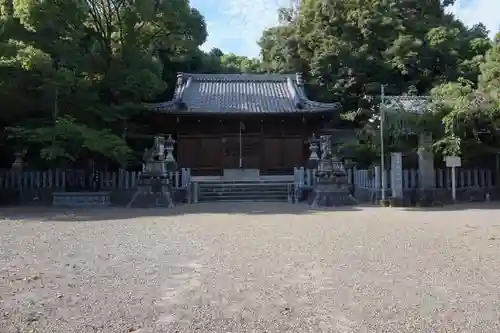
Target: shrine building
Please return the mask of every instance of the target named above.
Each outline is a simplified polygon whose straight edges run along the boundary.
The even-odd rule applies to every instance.
[[[149,116],[158,133],[172,134],[177,143],[175,151],[178,168],[190,168],[193,175],[213,176],[220,175],[227,169],[248,169],[259,170],[261,175],[291,174],[294,167],[305,166],[310,154],[308,141],[313,134],[328,126],[329,122],[339,117],[340,103],[322,103],[307,99],[301,74],[199,74],[179,73],[172,101],[148,104]]]

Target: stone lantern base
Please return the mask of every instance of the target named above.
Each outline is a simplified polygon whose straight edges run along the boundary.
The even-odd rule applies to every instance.
[[[166,175],[147,175],[141,174],[138,180],[138,189],[126,207],[144,208],[163,207],[171,208],[175,207],[172,199],[170,181],[169,177]]]
[[[329,207],[346,206],[355,205],[359,204],[357,200],[351,194],[349,186],[345,185],[333,184],[317,184],[313,190],[314,196],[311,208],[325,207]]]

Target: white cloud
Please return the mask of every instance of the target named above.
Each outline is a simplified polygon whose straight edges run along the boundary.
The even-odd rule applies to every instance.
[[[487,27],[490,32],[490,36],[493,37],[500,29],[500,0],[458,0],[452,7],[450,11],[463,21],[466,25],[471,26],[481,22]]]
[[[218,47],[227,52],[237,50],[247,56],[257,57],[260,52],[257,42],[265,29],[274,26],[278,23],[278,16],[277,12],[279,8],[289,6],[293,0],[220,0],[213,4],[218,8],[211,8],[211,12],[218,10],[217,18],[207,20],[207,29],[209,33],[209,38],[203,47],[206,51],[214,47]]]
[[[216,15],[207,15],[207,25],[209,36],[207,42],[203,45],[203,49],[208,50],[214,47],[220,48],[225,52],[232,52],[253,57],[258,57],[260,51],[257,42],[266,28],[274,26],[278,23],[278,17],[277,10],[281,7],[288,7],[294,0],[198,0],[192,2],[203,1],[205,5],[210,4],[210,14],[217,13]],[[482,22],[490,31],[492,37],[500,30],[500,0],[458,0],[450,10],[453,13],[469,26]]]

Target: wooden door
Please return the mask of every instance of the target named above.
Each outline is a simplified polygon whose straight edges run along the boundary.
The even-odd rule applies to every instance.
[[[224,136],[221,141],[222,143],[222,162],[223,168],[228,169],[232,169],[239,168],[239,138],[236,136]]]
[[[242,137],[242,167],[250,169],[259,169],[261,161],[261,137],[257,135],[249,136],[251,135],[246,135]]]
[[[281,152],[281,145],[282,141],[281,138],[264,138],[262,146],[262,159],[261,168],[264,170],[270,170],[277,169],[281,168],[282,161]]]
[[[216,137],[204,137],[201,141],[201,147],[200,152],[198,156],[196,156],[200,161],[200,168],[207,170],[218,170],[222,168],[221,158],[221,154],[222,150],[220,138]]]
[[[288,169],[295,167],[298,167],[302,165],[303,156],[303,140],[299,137],[291,137],[287,138],[282,138],[282,148],[283,154],[282,167]]]
[[[199,157],[200,152],[200,148],[201,139],[194,137],[179,137],[177,145],[177,162],[179,167],[184,168],[198,168],[200,160]]]

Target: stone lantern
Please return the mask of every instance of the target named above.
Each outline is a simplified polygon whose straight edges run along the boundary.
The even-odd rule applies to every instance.
[[[314,133],[313,133],[311,138],[309,141],[309,145],[310,155],[308,161],[308,167],[312,169],[314,169],[318,166],[319,160],[318,150],[319,148],[319,141],[316,137]]]
[[[172,196],[172,186],[169,173],[176,169],[176,162],[173,154],[175,141],[170,134],[167,139],[161,136],[156,136],[154,140],[154,144],[152,148],[145,151],[143,158],[143,171],[140,175],[138,181],[138,189],[126,207],[132,207],[132,205],[143,207],[151,207],[166,206],[170,208],[174,207]]]
[[[315,208],[319,206],[330,207],[358,204],[354,198],[351,193],[346,171],[344,166],[340,159],[332,153],[331,142],[331,136],[325,135],[320,137],[320,142],[321,156],[318,161],[316,173],[316,182],[314,185],[314,198],[311,207]]]
[[[176,142],[176,140],[174,140],[170,134],[169,135],[165,142],[165,146],[166,154],[165,159],[166,167],[168,171],[172,171],[176,169],[177,165],[173,154],[174,148],[174,146]]]

